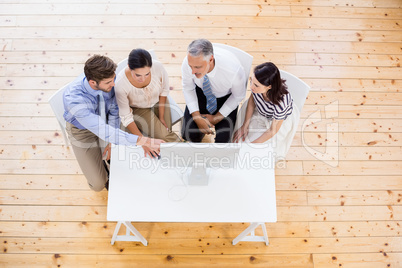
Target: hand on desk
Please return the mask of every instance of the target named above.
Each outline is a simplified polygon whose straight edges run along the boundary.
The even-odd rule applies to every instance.
[[[164,143],[164,141],[160,139],[154,139],[142,136],[139,136],[136,145],[143,146],[144,152],[145,152],[145,156],[148,155],[152,156],[151,157],[156,154],[156,158],[159,155],[160,151],[160,144],[163,143]]]
[[[249,127],[247,125],[243,124],[238,130],[236,130],[233,136],[233,142],[237,143],[237,142],[241,141],[245,141],[245,139],[247,136],[249,132]]]

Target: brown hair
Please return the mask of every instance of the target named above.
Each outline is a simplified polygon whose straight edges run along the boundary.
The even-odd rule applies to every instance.
[[[84,68],[84,72],[86,77],[88,81],[93,80],[98,83],[104,79],[110,78],[114,76],[117,65],[109,58],[105,56],[98,55],[94,55],[88,59],[85,64]]]

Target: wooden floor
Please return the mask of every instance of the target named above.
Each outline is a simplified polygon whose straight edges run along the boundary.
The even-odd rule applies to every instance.
[[[231,0],[143,0],[88,0],[83,5],[81,0],[0,0],[0,267],[7,267],[230,267],[402,267],[402,134],[402,72],[400,67],[402,54],[402,0]],[[86,59],[94,53],[106,54],[117,62],[126,57],[131,49],[139,47],[154,50],[167,69],[171,80],[172,95],[184,108],[184,98],[181,91],[180,67],[189,41],[201,37],[239,47],[254,56],[254,65],[271,60],[282,69],[299,76],[312,87],[302,114],[302,120],[285,164],[276,168],[278,223],[267,224],[271,244],[243,242],[233,247],[230,242],[248,223],[223,224],[219,223],[135,223],[136,228],[149,240],[148,248],[136,242],[118,242],[112,247],[109,242],[116,223],[106,221],[107,205],[107,191],[98,193],[90,191],[71,150],[66,148],[55,118],[47,101],[55,91],[81,73]]]

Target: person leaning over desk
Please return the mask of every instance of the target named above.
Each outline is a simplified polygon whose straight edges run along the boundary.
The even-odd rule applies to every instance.
[[[108,170],[105,163],[102,158],[110,159],[110,143],[125,145],[135,145],[146,146],[155,151],[159,152],[162,140],[152,139],[146,137],[129,134],[119,129],[120,123],[114,89],[115,71],[117,66],[111,59],[105,56],[95,55],[86,60],[84,70],[84,74],[80,75],[64,92],[63,99],[65,112],[64,117],[66,121],[66,130],[73,149],[74,153],[91,189],[95,191],[101,191],[105,186],[108,190]],[[102,154],[102,147],[105,148]],[[103,147],[101,143],[105,143]]]
[[[209,40],[203,39],[197,39],[190,43],[187,50],[187,55],[182,64],[182,79],[183,93],[185,98],[186,104],[181,132],[183,139],[193,142],[201,142],[205,134],[213,134],[211,127],[215,127],[216,134],[215,143],[230,143],[236,119],[238,105],[245,96],[246,90],[246,79],[244,70],[241,64],[234,54],[222,48],[214,48]]]
[[[286,83],[281,78],[279,69],[272,62],[266,62],[255,67],[254,71],[250,79],[250,87],[253,95],[248,99],[245,117],[243,123],[239,129],[235,131],[233,138],[233,142],[244,141],[254,143],[272,143],[276,159],[284,158],[292,140],[290,137],[296,131],[297,125],[297,119],[300,113],[296,105],[293,105],[293,100],[290,92],[288,92]]]
[[[128,58],[128,66],[117,74],[115,89],[117,103],[119,107],[119,113],[122,124],[129,132],[138,136],[146,135],[150,137],[164,140],[166,142],[178,142],[182,140],[171,130],[172,126],[170,109],[167,97],[169,93],[169,79],[166,71],[162,64],[158,60],[153,60],[149,52],[143,49],[138,48],[131,51]],[[145,154],[150,156],[157,157],[150,148],[143,146]]]

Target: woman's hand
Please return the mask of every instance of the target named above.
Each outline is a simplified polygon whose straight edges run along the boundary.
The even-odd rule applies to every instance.
[[[249,127],[243,124],[234,134],[233,138],[233,142],[237,143],[238,142],[241,140],[241,141],[245,141],[246,138],[249,132]]]
[[[163,123],[161,124],[165,126],[168,131],[169,129],[164,119],[162,119],[164,118],[160,119],[160,122]]]

